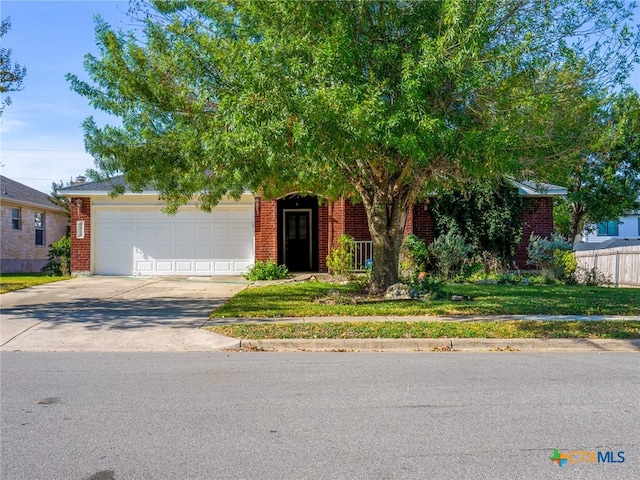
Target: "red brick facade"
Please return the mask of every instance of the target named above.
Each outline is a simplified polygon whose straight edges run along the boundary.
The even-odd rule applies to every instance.
[[[327,202],[320,199],[314,209],[314,244],[315,265],[320,272],[327,272],[326,258],[331,248],[337,245],[337,240],[340,235],[346,233],[361,241],[371,241],[365,209],[362,204],[353,204],[349,200],[341,199],[335,202]],[[282,225],[279,216],[279,200],[265,200],[256,197],[254,206],[255,224],[255,260],[273,259],[282,264],[282,250],[281,245]],[[71,215],[70,219],[72,256],[71,261],[71,271],[76,274],[89,273],[91,269],[91,201],[89,197],[73,197],[71,201]],[[531,268],[527,263],[527,247],[531,233],[546,237],[550,236],[553,231],[553,197],[525,197],[526,208],[521,217],[524,222],[522,239],[517,248],[515,258],[516,266],[521,269]],[[428,200],[412,207],[408,213],[405,228],[405,235],[414,233],[428,244],[435,239],[435,221]],[[78,238],[78,221],[84,221],[84,238]]]
[[[523,231],[521,240],[517,247],[514,262],[519,269],[529,269],[536,268],[531,265],[527,265],[528,256],[527,251],[530,235],[533,233],[542,237],[550,237],[553,232],[553,197],[525,197],[525,211],[520,217],[523,221]]]
[[[91,200],[89,197],[71,198],[70,221],[71,249],[72,253],[71,260],[71,271],[76,274],[81,273],[89,273],[91,264]],[[84,238],[78,238],[77,226],[79,221],[84,221]]]
[[[318,271],[327,272],[326,259],[330,249],[337,245],[337,238],[342,234],[349,234],[359,241],[371,240],[365,209],[362,204],[353,204],[349,200],[341,199],[335,202],[319,202],[317,213],[318,219],[317,243]],[[278,200],[263,200],[256,197],[255,222],[255,260],[264,260],[273,259],[281,263],[278,244],[280,235],[278,213]],[[516,266],[521,269],[531,268],[526,262],[528,256],[526,250],[531,232],[546,237],[553,232],[553,199],[549,197],[525,197],[526,208],[521,217],[524,221],[523,236],[517,248],[515,258]],[[405,235],[413,233],[429,244],[435,240],[435,220],[431,212],[428,200],[413,206],[408,213],[405,228]]]

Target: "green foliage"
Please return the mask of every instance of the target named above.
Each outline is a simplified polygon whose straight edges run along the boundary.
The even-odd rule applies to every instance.
[[[429,252],[425,242],[415,235],[410,233],[405,239],[401,251],[401,270],[404,275],[400,275],[412,279],[416,278],[421,272],[425,272],[427,263],[429,260]]]
[[[0,92],[4,97],[0,105],[0,117],[5,107],[11,104],[11,97],[4,95],[8,92],[21,90],[23,81],[26,74],[26,68],[16,63],[12,64],[11,57],[12,50],[2,47],[0,49]],[[11,26],[10,17],[0,21],[0,39],[3,39],[6,33],[10,30]]]
[[[442,193],[435,201],[433,211],[436,222],[436,235],[453,230],[463,236],[467,243],[472,245],[477,256],[486,252],[498,259],[505,265],[509,265],[522,236],[522,222],[520,215],[524,209],[524,201],[516,188],[505,179],[496,183],[472,182],[462,188]]]
[[[65,236],[58,241],[49,245],[48,260],[47,264],[43,267],[42,271],[46,273],[58,276],[70,276],[71,241],[69,237]]]
[[[288,278],[288,268],[284,265],[278,265],[274,260],[270,259],[265,261],[256,261],[254,265],[250,267],[244,275],[247,279],[252,281],[265,280],[274,280]]]
[[[397,280],[404,214],[415,199],[447,179],[546,174],[566,153],[581,149],[583,135],[570,135],[589,123],[575,113],[581,99],[626,77],[638,42],[638,29],[630,23],[631,7],[608,0],[453,1],[375,2],[301,2],[292,0],[213,2],[185,0],[178,2],[142,2],[138,17],[146,19],[135,32],[116,32],[100,19],[95,27],[99,56],[86,56],[85,66],[90,82],[69,74],[71,88],[88,99],[92,106],[120,118],[122,125],[101,127],[90,118],[84,124],[86,148],[96,161],[96,174],[107,176],[122,172],[135,192],[149,186],[159,191],[171,210],[197,196],[202,208],[209,209],[227,193],[237,197],[247,189],[275,198],[296,189],[334,198],[341,195],[359,198],[368,210],[369,228],[379,248],[374,248],[372,290],[380,291]]]
[[[0,277],[0,294],[31,287],[34,286],[59,281],[64,280],[69,277],[55,276],[40,273],[40,274],[31,273],[23,274],[3,273]]]
[[[578,266],[578,262],[572,250],[556,249],[553,254],[554,259],[553,263],[557,268],[558,273],[557,278],[567,283],[572,284],[577,282],[576,273]]]
[[[443,322],[408,321],[404,322],[366,322],[278,323],[211,326],[204,329],[223,335],[243,339],[261,340],[266,339],[316,339],[320,338],[341,339],[371,339],[390,338],[394,339],[425,338],[443,339],[448,338],[502,338],[506,339],[521,338],[579,338],[592,339],[596,338],[637,339],[640,322],[631,320],[625,321],[610,320],[606,321],[540,321],[527,320],[523,321]]]
[[[566,201],[558,203],[553,213],[558,215],[557,223],[561,233],[571,241],[584,230],[602,221],[616,219],[640,208],[640,153],[640,94],[632,90],[625,90],[601,101],[588,123],[591,127],[583,141],[583,147],[574,167],[558,173],[551,180],[568,187],[568,193]]]
[[[575,282],[575,273],[577,266],[577,261],[568,259],[573,256],[572,249],[572,245],[564,240],[561,235],[553,235],[550,240],[532,234],[530,238],[527,250],[529,258],[528,263],[534,265],[542,271],[546,279],[550,281],[559,280],[566,280]]]
[[[330,251],[326,258],[326,263],[330,273],[334,276],[345,277],[349,277],[353,270],[354,253],[355,245],[354,239],[352,236],[345,234],[341,234],[337,240],[338,246]]]
[[[425,301],[397,302],[381,300],[379,296],[364,296],[360,285],[352,284],[347,286],[324,282],[292,282],[284,284],[243,290],[224,305],[214,310],[212,317],[222,318],[231,317],[263,318],[347,315],[351,316],[464,315],[601,315],[640,315],[640,304],[637,300],[638,290],[633,288],[607,288],[557,284],[528,286],[523,284],[506,285],[449,284],[445,286],[451,294],[474,298],[471,302],[454,302],[450,298]],[[319,303],[316,299],[328,296],[333,289],[343,295],[357,296],[359,300],[341,304]]]
[[[451,280],[454,276],[463,272],[463,267],[468,264],[473,247],[465,242],[465,238],[451,230],[446,235],[442,235],[436,238],[434,242],[428,246],[428,251],[433,260],[436,274],[446,281]]]

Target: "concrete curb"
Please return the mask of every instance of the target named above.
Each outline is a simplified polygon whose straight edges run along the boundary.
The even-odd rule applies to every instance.
[[[329,351],[335,351],[420,352],[477,352],[481,351],[494,352],[504,351],[513,352],[523,351],[528,352],[631,352],[640,353],[640,340],[606,339],[463,339],[459,338],[443,339],[313,339],[306,340],[294,339],[273,339],[261,340],[243,339],[240,343],[240,348],[250,350],[285,351],[312,351],[316,352]]]

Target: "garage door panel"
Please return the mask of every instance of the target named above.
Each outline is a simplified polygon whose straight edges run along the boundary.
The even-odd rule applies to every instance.
[[[211,214],[196,209],[182,210],[172,217],[165,214],[158,208],[134,210],[122,208],[96,207],[94,215],[94,274],[129,275],[193,275],[236,274],[243,273],[253,262],[253,206],[230,208],[217,208]]]

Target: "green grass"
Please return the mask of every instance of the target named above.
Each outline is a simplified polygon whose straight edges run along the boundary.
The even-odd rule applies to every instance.
[[[2,274],[0,277],[0,294],[16,290],[27,288],[38,285],[69,279],[71,277],[57,276],[52,276],[44,274],[32,273],[26,274]]]
[[[640,321],[490,321],[488,322],[342,322],[308,323],[242,324],[222,326],[206,327],[207,330],[223,335],[236,338],[247,338],[256,340],[269,339],[315,339],[320,338],[341,339],[390,338],[499,338],[503,339],[520,338],[577,338],[600,339],[640,339]]]
[[[342,304],[320,304],[313,300],[324,296],[332,289],[346,294],[353,291],[353,287],[320,282],[306,282],[245,289],[223,306],[213,312],[212,317],[217,318],[235,317],[262,318],[325,316],[375,316],[446,315],[507,315],[512,314],[587,315],[640,315],[640,289],[553,285],[494,285],[452,284],[446,286],[447,293],[472,297],[471,301],[457,302],[448,300],[412,301],[386,301],[375,298],[365,298],[354,304],[344,295],[346,301]]]

